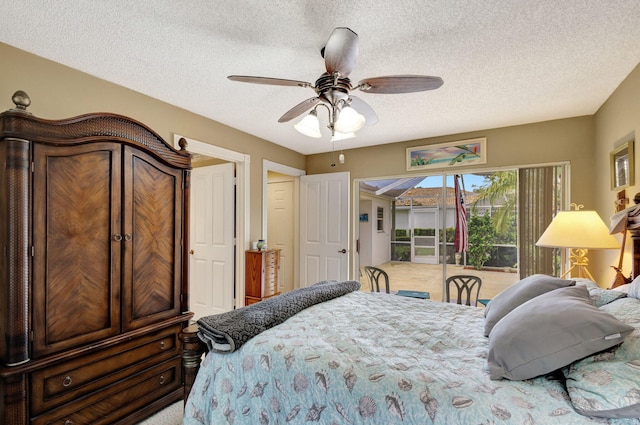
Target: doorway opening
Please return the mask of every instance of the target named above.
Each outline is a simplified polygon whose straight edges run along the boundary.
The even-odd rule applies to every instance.
[[[206,196],[217,195],[221,192],[233,191],[233,195],[224,202],[214,202],[209,204],[211,209],[218,208],[217,213],[213,211],[212,226],[225,227],[231,226],[233,233],[231,240],[227,238],[222,242],[218,239],[219,231],[212,231],[211,239],[216,239],[212,245],[217,245],[216,249],[224,251],[224,255],[230,260],[223,264],[216,262],[209,262],[207,275],[224,276],[223,282],[212,283],[205,280],[194,278],[193,270],[190,274],[190,292],[191,296],[190,305],[203,304],[203,309],[210,308],[218,313],[225,310],[244,306],[244,287],[245,273],[243,257],[245,248],[249,246],[249,216],[246,212],[249,208],[249,182],[250,156],[179,135],[174,133],[174,146],[178,146],[179,139],[184,138],[187,142],[187,150],[197,156],[196,161],[210,161],[231,164],[234,170],[232,178],[226,178],[223,184],[219,178],[216,184],[215,194],[209,193]],[[224,216],[224,207],[228,213],[232,207],[231,219],[227,218],[227,223],[221,223],[219,218]],[[190,234],[190,262],[195,255],[196,249],[192,244],[194,237]],[[195,210],[193,203],[196,182],[192,179],[191,194],[191,209]],[[201,194],[198,198],[204,198],[205,194]],[[207,192],[214,192],[211,187]],[[227,189],[219,189],[223,186]],[[204,225],[203,229],[209,228]],[[192,231],[194,227],[192,222]]]
[[[305,171],[266,160],[263,160],[263,216],[262,221],[263,237],[266,241],[269,248],[280,249],[279,293],[287,292],[298,287],[297,283],[299,254],[298,238],[299,232],[299,200],[300,176],[305,175]]]

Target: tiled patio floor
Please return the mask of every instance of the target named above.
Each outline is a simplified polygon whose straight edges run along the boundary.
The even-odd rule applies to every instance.
[[[443,292],[442,265],[421,264],[415,263],[393,261],[376,266],[386,271],[389,276],[391,291],[397,291],[402,289],[429,292],[432,300],[441,301]],[[463,274],[479,276],[482,280],[479,298],[490,299],[503,289],[519,280],[519,274],[510,272],[467,269],[461,266],[447,265],[446,271],[448,276],[459,274]],[[370,287],[367,277],[363,274],[361,279],[362,285],[361,290],[369,291]]]

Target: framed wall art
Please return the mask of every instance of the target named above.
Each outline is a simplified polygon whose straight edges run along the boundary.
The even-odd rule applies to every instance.
[[[486,138],[476,138],[467,140],[438,144],[407,148],[406,153],[406,165],[408,171],[419,170],[434,168],[444,168],[468,165],[484,164],[487,160],[486,143]]]
[[[610,154],[611,189],[619,189],[625,187],[634,185],[634,141],[629,141],[614,149]]]

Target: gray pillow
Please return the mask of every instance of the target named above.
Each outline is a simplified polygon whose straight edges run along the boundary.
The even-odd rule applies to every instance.
[[[562,279],[542,274],[536,274],[518,281],[501,292],[492,299],[485,310],[484,336],[489,336],[492,329],[498,321],[518,306],[531,299],[547,292],[560,288],[575,285],[575,281]]]
[[[488,366],[491,379],[507,378],[513,380],[523,380],[546,374],[568,365],[573,362],[621,343],[634,329],[603,310],[593,306],[587,288],[583,286],[574,286],[555,290],[539,296],[519,306],[497,323],[493,329],[489,338]]]

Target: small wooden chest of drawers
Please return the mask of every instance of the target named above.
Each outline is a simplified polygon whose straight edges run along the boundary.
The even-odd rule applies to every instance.
[[[246,260],[245,305],[249,305],[260,301],[263,299],[279,294],[279,281],[280,249],[271,249],[264,251],[252,250],[246,251]]]

